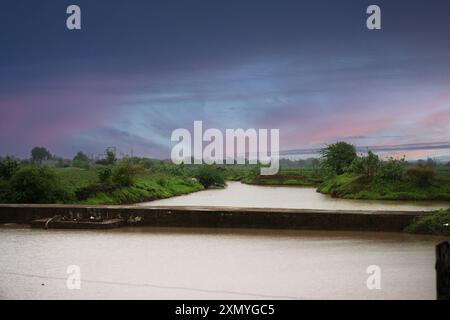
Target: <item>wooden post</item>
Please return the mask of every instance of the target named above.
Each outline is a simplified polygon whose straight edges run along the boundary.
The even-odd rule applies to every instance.
[[[441,243],[436,246],[436,274],[437,296],[437,300],[450,300],[450,245],[448,241],[446,241]]]

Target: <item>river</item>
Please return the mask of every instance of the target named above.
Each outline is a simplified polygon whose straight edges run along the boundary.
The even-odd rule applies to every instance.
[[[105,231],[79,231],[37,230],[16,226],[2,226],[0,230],[0,299],[7,299],[435,299],[434,246],[444,238],[393,233],[247,230],[160,228],[127,228]],[[81,290],[70,290],[66,288],[67,269],[68,265],[79,265],[81,272]],[[371,264],[381,267],[381,290],[369,290],[366,285],[367,275],[366,270]]]
[[[376,201],[358,200],[338,199],[322,194],[316,192],[315,188],[307,187],[291,187],[247,185],[239,182],[228,182],[227,188],[221,189],[212,189],[193,193],[181,196],[139,204],[143,206],[224,206],[237,207],[270,208],[310,209],[339,210],[384,210],[427,211],[450,207],[450,202],[420,201]]]
[[[446,238],[441,237],[395,233],[281,230],[153,228],[136,227],[102,231],[52,230],[39,230],[17,225],[2,225],[0,229],[0,299],[435,299],[435,245]],[[448,203],[358,201],[335,199],[315,192],[312,188],[250,186],[231,181],[226,189],[209,190],[178,197],[142,204],[147,206],[172,205],[330,209],[403,210],[429,210],[441,207],[448,207]],[[69,290],[66,285],[67,269],[71,264],[81,267],[81,290]],[[366,285],[368,275],[365,270],[372,265],[379,266],[381,271],[381,290],[369,290]]]

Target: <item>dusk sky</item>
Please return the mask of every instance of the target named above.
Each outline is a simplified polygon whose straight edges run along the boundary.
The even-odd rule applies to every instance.
[[[72,158],[78,150],[98,154],[107,146],[116,146],[121,152],[150,157],[170,158],[171,132],[178,128],[193,129],[193,120],[202,120],[206,128],[280,128],[280,150],[317,148],[342,139],[358,146],[394,146],[408,144],[434,144],[442,147],[414,150],[414,145],[407,148],[409,157],[450,157],[450,1],[435,1],[295,0],[248,0],[122,1],[104,0],[42,1],[2,0],[0,6],[0,155],[10,154],[26,158],[33,146],[45,146],[56,155]],[[82,14],[82,30],[70,31],[66,28],[66,7],[71,4],[80,5]],[[368,30],[366,8],[372,4],[380,5],[382,12],[382,30]]]

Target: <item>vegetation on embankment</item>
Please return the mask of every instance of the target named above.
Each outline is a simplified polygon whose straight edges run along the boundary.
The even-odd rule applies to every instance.
[[[325,148],[322,152],[322,162],[329,173],[328,178],[318,187],[317,191],[334,197],[352,199],[377,200],[450,200],[450,168],[446,166],[439,166],[431,160],[427,162],[421,162],[414,164],[409,164],[403,159],[392,159],[382,160],[369,150],[366,154],[357,155],[353,146],[344,142],[340,142]]]
[[[450,201],[450,182],[448,178],[450,171],[437,171],[436,177],[430,184],[420,185],[411,180],[406,177],[398,180],[387,180],[379,177],[373,178],[369,178],[361,174],[347,173],[329,178],[318,187],[317,191],[321,193],[328,194],[334,197],[350,199],[379,200],[437,200]]]
[[[144,169],[128,184],[122,184],[115,182],[102,182],[99,177],[105,166],[94,166],[88,169],[72,167],[60,168],[53,168],[28,166],[21,170],[14,180],[9,183],[3,180],[3,185],[0,185],[0,203],[55,203],[78,204],[128,204],[156,200],[198,191],[204,188],[199,182],[192,177],[186,176],[176,176],[168,172],[161,172]],[[14,183],[18,178],[21,182],[20,184]]]
[[[441,210],[433,213],[432,214],[417,218],[413,223],[404,229],[405,232],[410,233],[423,234],[446,235],[450,235],[450,210]]]
[[[9,157],[0,159],[0,203],[43,203],[88,204],[128,204],[156,200],[189,193],[212,187],[223,187],[225,183],[223,170],[214,166],[178,166],[166,161],[154,160],[143,158],[125,158],[118,161],[112,151],[107,151],[106,158],[95,162],[90,160],[81,153],[77,154],[72,162],[50,167],[45,165],[41,159],[29,161],[22,161]],[[46,152],[45,158],[51,157]]]
[[[316,187],[324,181],[324,177],[323,172],[316,168],[281,168],[278,174],[274,175],[268,175],[264,176],[257,174],[249,174],[241,179],[242,182],[247,184],[260,185],[288,186],[303,186]]]

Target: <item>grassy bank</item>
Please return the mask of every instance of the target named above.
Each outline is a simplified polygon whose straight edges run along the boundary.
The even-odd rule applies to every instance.
[[[96,167],[88,169],[84,169],[70,167],[66,168],[51,168],[61,180],[66,191],[69,195],[69,203],[88,204],[126,204],[143,202],[166,198],[203,190],[203,186],[191,177],[185,176],[177,176],[164,172],[153,172],[150,170],[145,170],[138,175],[133,185],[125,187],[112,188],[106,191],[93,192],[87,199],[81,200],[77,199],[76,192],[78,190],[99,183],[98,178],[98,173],[101,167]]]
[[[310,186],[315,187],[319,185],[324,181],[324,177],[320,170],[315,169],[311,168],[288,168],[284,169],[282,168],[278,174],[274,175],[263,176],[259,175],[250,175],[243,177],[241,181],[246,184],[261,185],[288,186]]]
[[[450,235],[450,210],[441,210],[433,213],[434,214],[429,215],[419,218],[406,228],[404,231],[410,233],[423,234],[446,235]]]
[[[341,198],[354,199],[377,200],[439,200],[450,201],[450,170],[437,170],[435,179],[430,184],[424,185],[418,185],[414,182],[407,179],[389,180],[378,178],[370,178],[366,176],[348,173],[332,177],[324,181],[318,188],[318,192]]]

